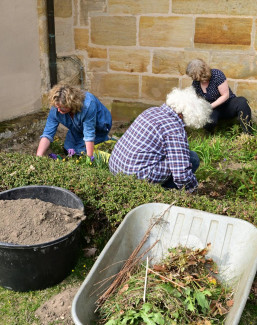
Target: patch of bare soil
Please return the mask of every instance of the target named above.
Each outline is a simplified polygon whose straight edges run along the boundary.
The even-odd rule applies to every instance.
[[[40,325],[46,325],[54,323],[57,323],[65,325],[70,325],[74,324],[71,314],[71,307],[73,299],[79,288],[77,287],[71,287],[56,295],[39,307],[34,315],[40,320]]]
[[[55,240],[68,234],[73,231],[81,220],[85,219],[83,211],[56,205],[49,202],[45,202],[38,199],[20,199],[16,200],[0,200],[0,241],[6,243],[10,243],[24,245],[31,245],[44,243]]]
[[[11,131],[7,129],[4,133],[0,133],[0,151],[8,153],[9,152],[16,152],[34,155],[36,154],[37,148],[40,140],[40,136],[43,131],[45,123],[45,118],[35,123],[29,124],[30,119],[34,119],[28,117],[25,121],[25,123],[23,119],[19,126],[19,121],[15,121],[16,129]],[[113,121],[112,128],[109,135],[112,136],[118,135],[119,138],[127,129],[130,123],[121,121]],[[58,127],[55,138],[56,137],[64,141],[67,132],[67,128],[60,124]],[[52,152],[49,148],[46,154],[47,155]]]
[[[215,182],[216,181],[211,181],[205,182],[207,181],[203,181],[201,182],[200,182],[196,191],[197,194],[200,195],[205,195],[211,197],[209,198],[213,198],[221,200],[225,198],[228,190],[228,188],[230,185],[232,189],[233,184],[227,184],[229,183],[224,184],[220,184]]]

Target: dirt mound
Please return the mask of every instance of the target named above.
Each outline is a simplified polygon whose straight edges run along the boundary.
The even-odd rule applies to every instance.
[[[79,288],[77,287],[71,287],[56,295],[42,305],[37,310],[35,314],[40,321],[40,325],[47,325],[57,321],[61,324],[66,325],[71,325],[75,323],[72,320],[71,311],[71,307],[73,299]]]

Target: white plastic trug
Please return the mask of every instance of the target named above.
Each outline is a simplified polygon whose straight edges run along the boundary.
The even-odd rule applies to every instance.
[[[119,272],[122,265],[142,239],[149,226],[155,218],[163,214],[161,222],[154,226],[143,250],[150,246],[159,238],[157,245],[147,255],[152,258],[152,263],[160,261],[166,254],[169,248],[181,245],[191,248],[205,248],[209,242],[211,246],[208,256],[214,260],[218,266],[221,280],[228,284],[235,290],[233,306],[226,318],[225,325],[238,325],[257,270],[257,228],[248,222],[238,219],[210,213],[198,210],[178,207],[160,203],[151,203],[139,206],[128,213],[121,224],[103,250],[74,298],[72,306],[72,315],[75,325],[91,325],[95,317],[96,301],[99,296],[99,291],[103,291],[104,287],[97,291],[99,281],[103,280]]]

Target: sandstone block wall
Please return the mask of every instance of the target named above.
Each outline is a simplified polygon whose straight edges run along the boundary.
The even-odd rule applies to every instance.
[[[257,108],[256,96],[257,92],[257,32],[257,0],[251,0],[238,1],[234,0],[217,0],[213,1],[197,0],[55,0],[55,13],[57,48],[57,55],[77,55],[83,63],[85,76],[85,87],[99,97],[112,111],[114,119],[124,119],[126,115],[128,120],[135,115],[135,104],[138,108],[136,113],[148,106],[158,105],[164,102],[167,94],[174,87],[185,87],[191,84],[191,80],[184,74],[188,62],[194,58],[202,58],[208,62],[211,67],[221,69],[227,77],[231,88],[235,93],[247,97],[256,116]]]

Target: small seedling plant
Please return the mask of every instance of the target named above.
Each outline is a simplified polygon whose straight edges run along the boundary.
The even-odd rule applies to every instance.
[[[99,308],[99,319],[97,324],[113,325],[130,324],[164,325],[171,324],[184,324],[199,325],[224,324],[225,317],[233,303],[233,294],[231,289],[219,282],[215,276],[218,272],[217,266],[212,259],[206,257],[209,247],[202,249],[193,250],[185,247],[178,247],[170,249],[166,257],[160,264],[154,265],[146,270],[146,264],[141,264],[135,272],[129,278],[127,282],[122,284]],[[144,294],[146,279],[147,272],[147,285],[145,299]]]

